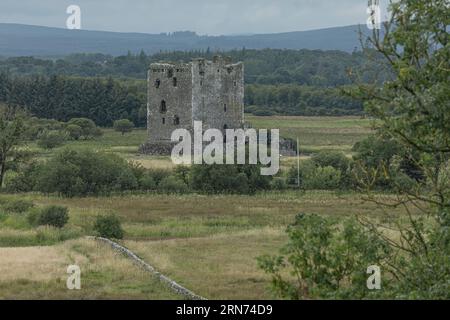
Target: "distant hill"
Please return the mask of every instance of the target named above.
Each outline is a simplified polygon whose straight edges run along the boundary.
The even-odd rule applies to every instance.
[[[277,49],[304,49],[337,50],[352,52],[355,47],[359,47],[358,32],[358,25],[317,30],[269,34],[217,36],[200,36],[192,32],[176,32],[172,34],[153,34],[74,30],[16,24],[8,24],[0,23],[0,56],[60,56],[75,53],[99,53],[110,54],[115,56],[124,54],[128,51],[137,52],[142,49],[149,54],[164,51],[203,49],[218,50],[228,50],[241,48],[256,49],[272,48]],[[360,29],[365,30],[365,26]]]

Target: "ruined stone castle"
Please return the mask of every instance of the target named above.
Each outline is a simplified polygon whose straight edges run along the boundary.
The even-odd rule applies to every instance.
[[[189,63],[152,63],[148,72],[148,101],[147,110],[148,142],[141,147],[141,152],[148,154],[170,154],[172,148],[171,135],[175,129],[182,128],[192,131],[194,121],[203,121],[203,130],[214,128],[219,130],[242,128],[244,124],[244,67],[242,63],[232,63],[230,59],[217,56],[211,61],[203,59],[196,59]]]

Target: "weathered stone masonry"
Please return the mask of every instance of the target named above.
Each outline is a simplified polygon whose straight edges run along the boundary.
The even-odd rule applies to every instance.
[[[152,63],[148,72],[148,101],[147,110],[148,142],[141,147],[141,152],[148,154],[170,154],[172,146],[171,135],[175,129],[184,128],[192,132],[194,121],[202,121],[204,130],[213,128],[222,130],[240,128],[244,127],[244,67],[242,63],[231,63],[230,59],[217,56],[212,61],[197,59],[189,63]]]

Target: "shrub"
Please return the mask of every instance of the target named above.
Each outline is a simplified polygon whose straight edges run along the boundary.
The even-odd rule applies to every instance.
[[[316,189],[321,190],[333,190],[339,188],[341,185],[341,171],[329,166],[324,167],[316,166],[312,160],[301,161],[300,166],[299,174],[300,178],[300,187],[304,189],[312,190]],[[289,184],[297,185],[297,175],[298,177],[297,167],[292,167],[289,172],[288,177]]]
[[[113,191],[120,191],[131,190],[137,188],[137,180],[130,165],[122,158],[113,154],[109,154],[87,150],[82,150],[64,149],[44,164],[40,172],[36,189],[39,191],[47,193],[58,193],[66,197],[107,194]]]
[[[41,210],[37,208],[33,208],[33,210],[30,210],[27,214],[26,218],[30,226],[38,226],[39,224],[39,219],[41,211]]]
[[[151,176],[157,185],[165,178],[171,175],[171,173],[169,170],[159,169],[150,169],[146,171],[147,176]]]
[[[338,189],[340,185],[341,175],[341,171],[337,170],[330,166],[325,167],[316,167],[312,174],[305,177],[305,188],[308,189],[331,190]]]
[[[68,208],[60,206],[50,206],[43,208],[40,212],[37,217],[37,225],[47,225],[52,226],[58,228],[62,228],[68,222],[69,218],[68,212]]]
[[[190,174],[191,170],[189,167],[180,165],[178,166],[176,166],[174,170],[174,176],[175,176],[181,180],[186,184],[189,185],[190,183]]]
[[[148,191],[149,190],[155,190],[157,185],[152,175],[148,173],[145,173],[139,180],[139,188],[142,190]]]
[[[123,239],[124,232],[121,226],[120,220],[114,215],[109,215],[107,216],[98,216],[95,223],[94,228],[98,235],[105,238],[114,239]]]
[[[96,127],[95,123],[91,120],[86,118],[73,118],[68,122],[68,126],[72,125],[76,125],[82,129],[82,135],[85,139],[99,137],[97,136],[101,136],[102,133],[100,129]]]
[[[324,167],[330,166],[337,170],[341,171],[342,174],[348,170],[350,164],[350,160],[346,157],[344,153],[335,151],[322,151],[317,153],[312,156],[312,160],[317,166]]]
[[[375,168],[379,167],[383,164],[389,167],[390,163],[394,156],[402,153],[402,148],[399,143],[391,139],[380,138],[379,136],[371,135],[365,139],[356,143],[353,147],[351,151],[355,152],[354,158],[356,161],[360,161],[366,166],[371,168]]]
[[[256,165],[216,165],[218,164],[208,165],[204,164],[202,165],[196,165],[191,168],[191,184],[194,189],[201,192],[210,193],[226,193],[249,194],[255,193],[258,190],[265,190],[270,188],[270,182],[273,177],[267,176],[262,176],[260,173],[260,166]]]
[[[27,140],[35,140],[45,131],[60,131],[64,129],[64,123],[51,119],[41,119],[34,117],[28,119],[27,124],[27,128],[25,132],[25,136]]]
[[[83,134],[83,129],[79,126],[75,124],[69,124],[65,129],[68,134],[69,138],[73,140],[79,140]]]
[[[124,134],[132,131],[134,127],[134,123],[127,119],[122,119],[114,122],[114,126],[113,124],[115,130],[122,133],[123,136]]]
[[[40,134],[40,135],[38,139],[37,145],[42,148],[45,149],[52,149],[60,146],[64,144],[64,143],[67,139],[66,133],[59,131],[45,131]]]
[[[37,183],[39,175],[40,169],[40,165],[37,161],[33,161],[22,166],[18,170],[18,172],[9,171],[6,179],[5,180],[5,187],[6,191],[14,193],[19,192],[28,192],[33,191]]]
[[[376,293],[367,290],[366,283],[367,278],[365,272],[368,266],[379,263],[391,254],[390,248],[377,237],[370,234],[353,219],[344,221],[343,227],[338,227],[337,223],[329,219],[314,215],[298,214],[294,223],[288,227],[287,232],[290,241],[280,252],[279,256],[262,256],[258,258],[258,264],[265,272],[272,276],[272,288],[281,298],[296,299],[304,299],[319,298],[323,299],[336,298],[346,299],[353,298],[361,299]],[[297,276],[289,278],[288,274]]]
[[[299,186],[304,189],[306,188],[306,183],[305,183],[308,178],[312,176],[315,169],[315,167],[314,163],[310,160],[300,161],[299,169],[297,166],[291,167],[288,174],[288,184],[293,185]],[[297,181],[299,177],[300,181]]]
[[[26,212],[31,209],[34,205],[32,201],[24,200],[12,200],[7,202],[1,205],[6,212],[17,213],[22,213]]]
[[[271,189],[276,190],[285,190],[287,187],[286,179],[281,177],[276,177],[270,182]]]
[[[168,176],[161,181],[158,186],[158,190],[159,190],[166,193],[186,193],[188,190],[188,186],[180,179],[175,176]]]
[[[137,179],[134,175],[131,169],[127,168],[129,169],[122,169],[116,179],[116,183],[114,187],[115,190],[120,191],[130,190],[134,190],[138,188],[138,181]]]

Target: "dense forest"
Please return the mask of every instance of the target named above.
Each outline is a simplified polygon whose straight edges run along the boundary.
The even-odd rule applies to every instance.
[[[146,120],[146,103],[145,90],[136,86],[123,81],[120,82],[111,78],[106,79],[96,78],[81,78],[62,76],[50,76],[12,77],[3,73],[0,77],[0,101],[24,107],[33,115],[37,117],[65,121],[80,117],[92,119],[99,126],[112,126],[114,120],[127,118],[139,126],[145,126]]]
[[[72,117],[89,117],[99,125],[110,126],[115,119],[126,118],[141,126],[145,125],[146,87],[145,81],[146,71],[150,63],[158,61],[189,61],[196,57],[212,58],[218,52],[206,51],[168,52],[147,56],[143,51],[136,55],[130,53],[124,56],[115,57],[101,54],[74,54],[61,59],[39,59],[32,57],[17,57],[0,60],[0,101],[14,103],[24,106],[36,116],[66,121]],[[358,115],[362,113],[362,104],[341,94],[341,87],[353,85],[348,72],[368,69],[367,60],[362,52],[347,53],[338,51],[300,50],[279,50],[273,49],[251,50],[243,49],[221,53],[229,56],[235,61],[243,61],[245,65],[246,94],[245,99],[246,111],[258,115],[270,115],[274,114],[289,115]]]

